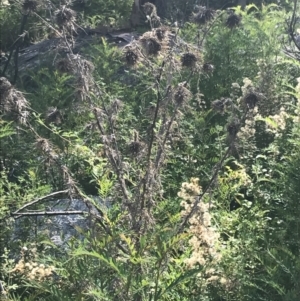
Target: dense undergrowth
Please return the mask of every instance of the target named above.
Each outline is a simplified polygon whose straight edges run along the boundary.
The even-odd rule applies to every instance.
[[[62,4],[58,1],[39,2],[26,0],[3,2],[0,10],[2,31],[1,48],[6,54],[0,68],[0,144],[0,228],[0,291],[2,300],[134,300],[187,300],[244,300],[297,301],[300,296],[299,226],[300,164],[300,94],[299,49],[295,42],[300,30],[297,2],[256,6],[233,7],[230,11],[195,7],[191,16],[188,9],[182,24],[157,16],[155,6],[148,4],[143,6],[147,30],[122,49],[111,45],[103,38],[74,54],[73,41],[80,27],[104,25],[120,26],[129,16],[133,1],[76,1]],[[64,249],[52,241],[48,231],[37,231],[37,214],[44,215],[43,222],[51,225],[52,219],[47,217],[53,212],[46,200],[80,199],[89,210],[82,215],[88,222],[89,228],[74,226],[79,235],[68,239]],[[69,51],[57,51],[51,59],[30,70],[19,68],[17,58],[22,47],[55,35]],[[13,240],[16,222],[23,229],[22,239]],[[111,205],[105,208],[95,202],[95,195]],[[64,219],[71,213],[60,213]]]

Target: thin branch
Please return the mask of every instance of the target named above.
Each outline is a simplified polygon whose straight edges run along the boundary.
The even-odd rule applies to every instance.
[[[184,228],[191,217],[195,212],[198,205],[204,196],[211,187],[213,183],[214,183],[219,172],[222,167],[224,162],[229,154],[231,149],[231,146],[229,146],[227,150],[223,156],[221,160],[218,164],[218,166],[215,170],[215,171],[210,180],[208,184],[200,196],[198,196],[191,210],[187,216],[185,218],[178,231],[179,234]]]
[[[156,105],[155,112],[152,125],[151,126],[151,134],[148,151],[148,165],[150,164],[152,149],[153,144],[154,140],[155,133],[154,132],[157,120],[159,108],[160,108],[161,96],[159,89],[159,85],[160,83],[164,65],[165,65],[165,61],[163,61],[162,64],[159,75],[158,75],[156,79],[157,93],[157,100]]]
[[[20,35],[14,42],[11,47],[10,53],[5,65],[3,70],[1,76],[5,76],[5,73],[7,69],[11,59],[14,49],[14,48],[17,44],[22,37],[23,39],[23,35]]]
[[[129,206],[129,198],[125,183],[124,178],[122,175],[122,171],[119,167],[116,161],[113,156],[110,152],[110,150],[106,150],[107,154],[107,156],[109,160],[117,175],[117,178],[119,183],[124,197]],[[94,115],[96,120],[97,126],[102,136],[106,135],[105,134],[104,130],[101,124],[97,115],[97,111],[98,110],[94,109]],[[106,146],[106,143],[104,143],[104,146]]]
[[[12,83],[13,84],[15,84],[17,80],[18,74],[18,63],[19,51],[25,36],[26,32],[24,32],[25,26],[26,23],[28,18],[28,14],[24,14],[22,20],[20,30],[20,36],[24,38],[23,39],[19,39],[19,41],[16,45],[16,48],[14,56],[15,71],[14,76]]]
[[[195,202],[192,207],[191,211],[189,213],[185,218],[183,222],[179,228],[177,232],[178,233],[182,232],[184,228],[193,214],[194,214],[196,210],[198,205],[215,181],[219,173],[219,172],[223,166],[224,162],[227,158],[232,148],[234,141],[235,140],[233,140],[227,149],[225,153],[219,163],[217,163],[215,170],[208,184],[204,190],[203,190],[202,194],[198,196]],[[243,117],[241,120],[241,123],[244,123],[246,119],[249,109],[250,108],[247,108]],[[239,129],[242,128],[240,124]]]
[[[26,204],[14,212],[13,211],[12,215],[17,215],[22,213],[18,213],[21,211],[43,200],[48,198],[53,197],[60,194],[66,193],[69,191],[67,190],[62,190],[64,191],[59,191],[51,193],[47,195],[37,199],[31,202]]]
[[[103,221],[104,213],[98,207],[93,204],[94,200],[93,200],[88,197],[83,193],[80,190],[76,185],[75,188],[76,189],[78,194],[83,198],[83,201],[89,209],[89,214],[95,218],[99,223],[100,225],[109,236],[113,237],[113,234],[110,228],[106,226],[105,225]],[[128,254],[128,253],[124,247],[118,243],[116,243],[117,246],[123,253]],[[96,214],[93,209],[96,209],[100,215]]]
[[[221,16],[226,12],[223,10],[210,24],[210,25],[206,30],[204,33],[204,34],[201,41],[198,42],[198,47],[200,48],[202,45],[204,41],[206,36],[210,31],[213,27],[213,26],[218,19],[222,17]]]
[[[18,216],[15,218],[19,218],[25,216],[47,216],[64,215],[80,215],[87,214],[87,212],[83,211],[41,211],[37,212],[33,212],[17,213],[13,213],[10,215],[14,216]]]
[[[295,32],[294,34],[296,20],[296,16],[297,4],[298,0],[294,0],[293,14],[292,15],[291,21],[289,27],[289,33],[294,43],[298,50],[300,50],[300,44],[299,46],[295,38]]]
[[[148,149],[147,162],[147,168],[145,176],[143,180],[142,179],[143,185],[143,190],[141,198],[141,208],[140,206],[141,211],[140,212],[139,225],[141,225],[140,221],[141,221],[143,214],[142,215],[143,210],[145,207],[145,199],[146,191],[152,188],[148,185],[149,181],[149,177],[151,169],[151,158],[152,150],[155,134],[155,127],[157,122],[158,114],[162,97],[160,91],[160,83],[165,63],[165,61],[163,61],[161,66],[160,69],[159,75],[156,77],[157,97],[155,112],[153,120],[151,127],[151,133],[149,145]]]

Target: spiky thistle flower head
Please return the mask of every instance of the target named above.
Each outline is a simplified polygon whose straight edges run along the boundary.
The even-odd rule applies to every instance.
[[[169,33],[169,31],[167,27],[162,27],[164,26],[157,28],[155,30],[155,34],[159,41],[162,41],[168,37]]]
[[[5,77],[1,77],[0,80],[0,104],[3,109],[4,112],[9,113],[12,118],[24,124],[29,116],[29,112],[27,110],[28,106],[28,102],[20,91],[17,91]]]
[[[131,155],[135,156],[141,153],[142,150],[144,145],[143,144],[139,139],[139,134],[138,132],[134,130],[133,134],[133,138],[130,142],[128,146],[129,152]]]
[[[151,16],[157,16],[157,10],[155,5],[149,2],[147,2],[143,5],[142,6],[143,10],[146,15]]]
[[[22,7],[25,12],[36,11],[36,10],[38,6],[38,1],[34,0],[24,0],[22,4]]]
[[[51,152],[53,147],[52,146],[48,139],[42,138],[37,138],[35,145],[37,149],[44,153],[47,153]]]
[[[187,87],[187,82],[185,82],[178,84],[178,85],[174,92],[174,99],[176,104],[179,105],[183,105],[191,98],[192,94],[188,88]]]
[[[183,67],[192,68],[194,68],[195,67],[198,60],[197,56],[193,53],[189,52],[185,53],[181,56],[181,62]]]
[[[68,27],[73,26],[74,21],[75,23],[76,16],[76,12],[73,10],[65,6],[62,6],[60,9],[55,12],[55,18],[56,22],[59,27]]]
[[[71,60],[67,58],[63,58],[58,60],[55,65],[57,70],[63,73],[70,73],[74,71],[74,65]]]
[[[62,122],[62,116],[60,111],[55,107],[51,107],[47,110],[46,117],[46,121],[50,123],[59,124]]]
[[[158,54],[162,49],[162,45],[158,39],[150,33],[146,33],[140,38],[140,42],[142,46],[145,50],[148,56],[149,55],[158,55]]]
[[[139,54],[137,50],[132,47],[126,47],[124,53],[124,58],[128,66],[134,66],[138,63],[139,59]]]
[[[212,106],[213,110],[220,113],[224,113],[225,106],[224,99],[222,98],[220,99],[218,99],[212,102]]]
[[[205,7],[199,7],[198,12],[192,14],[192,21],[198,24],[204,24],[208,22],[213,19],[215,12],[214,10],[210,9],[209,9],[204,6]]]
[[[238,15],[234,13],[231,13],[227,19],[226,22],[226,26],[231,29],[232,29],[240,25],[241,20],[241,16]]]
[[[202,67],[203,71],[207,73],[210,73],[214,71],[214,65],[208,62],[206,63],[204,63]]]
[[[0,77],[0,99],[1,103],[7,99],[10,94],[13,87],[9,81],[4,77]]]
[[[227,131],[230,139],[233,140],[235,139],[239,130],[240,124],[239,120],[238,119],[234,119],[232,120],[231,120],[227,126]]]
[[[258,102],[260,98],[259,94],[254,91],[250,91],[244,96],[243,100],[246,105],[249,109],[254,109],[254,108]]]

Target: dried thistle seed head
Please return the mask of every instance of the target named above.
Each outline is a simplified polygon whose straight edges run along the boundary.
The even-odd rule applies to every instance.
[[[154,37],[152,37],[148,35],[144,35],[140,40],[141,44],[146,51],[147,54],[150,55],[157,55],[162,48],[162,47],[158,39]]]
[[[94,71],[95,67],[93,63],[85,59],[82,60],[80,65],[82,66],[81,70],[83,70],[87,73],[92,73]]]
[[[202,67],[204,72],[210,73],[214,71],[214,65],[210,63],[204,63]]]
[[[10,94],[13,87],[12,86],[10,82],[4,77],[0,77],[0,100],[2,101],[6,99],[9,95]]]
[[[232,29],[233,28],[238,27],[241,21],[241,17],[237,15],[234,13],[233,13],[227,18],[226,22],[226,26]]]
[[[180,105],[184,104],[185,103],[190,99],[192,94],[191,93],[186,87],[187,83],[185,82],[181,83],[180,83],[175,91],[174,95],[174,99],[177,104]]]
[[[38,5],[38,1],[34,0],[24,0],[22,6],[23,10],[28,12],[31,11],[36,11]]]
[[[88,94],[90,89],[90,85],[89,78],[87,77],[81,73],[80,72],[77,76],[75,83],[75,97],[79,100],[83,101],[87,99],[86,98]]]
[[[192,21],[199,24],[204,24],[208,22],[213,19],[215,12],[214,10],[210,9],[206,9],[206,7],[200,7],[197,13],[193,13],[192,17]]]
[[[197,60],[197,58],[195,54],[188,52],[189,53],[184,53],[181,57],[181,62],[183,67],[191,68],[195,67]]]
[[[225,108],[224,98],[219,99],[221,100],[218,99],[212,102],[212,106],[213,110],[217,111],[218,112],[223,113]]]
[[[122,108],[123,104],[121,100],[117,98],[115,98],[111,103],[111,107],[112,113],[116,113],[114,114],[118,113],[118,111]]]
[[[55,65],[57,70],[63,73],[69,73],[73,71],[74,71],[74,66],[72,62],[72,61],[67,58],[63,58],[63,59],[58,60]]]
[[[50,152],[52,150],[52,146],[48,140],[44,138],[37,138],[37,141],[36,139],[35,145],[37,148],[39,150],[46,153]]]
[[[62,116],[59,110],[55,107],[50,107],[47,112],[46,115],[46,121],[49,123],[60,124],[62,121]]]
[[[75,21],[76,17],[76,13],[75,11],[71,9],[66,7],[67,6],[62,6],[62,8],[56,11],[55,14],[55,18],[57,25],[61,26],[60,27],[72,25]]]
[[[151,16],[157,16],[157,10],[155,5],[149,2],[147,2],[143,5],[142,6],[143,10],[146,15]]]
[[[232,120],[227,126],[227,131],[229,135],[230,138],[234,139],[236,136],[239,130],[239,121],[237,120]]]
[[[253,109],[256,105],[259,100],[259,95],[257,93],[253,92],[249,92],[244,98],[244,102],[247,106],[249,109]]]
[[[21,123],[25,123],[28,116],[29,116],[29,112],[26,110],[28,106],[28,102],[27,101],[24,97],[22,93],[14,89],[12,89],[10,95],[10,101],[7,105],[7,111],[12,113],[15,118]]]
[[[129,152],[133,155],[135,155],[139,154],[142,149],[142,143],[138,141],[131,141],[131,143],[129,145]]]
[[[168,35],[168,29],[165,27],[160,27],[155,30],[155,34],[159,41],[161,41],[165,39]]]
[[[138,55],[137,51],[132,48],[127,48],[124,54],[124,57],[126,62],[128,66],[132,66],[136,65],[139,59],[139,55]]]

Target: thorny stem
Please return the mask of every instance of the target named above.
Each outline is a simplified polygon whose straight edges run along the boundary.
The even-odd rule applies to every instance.
[[[12,82],[12,84],[15,84],[17,80],[18,74],[18,62],[19,52],[21,45],[21,44],[23,41],[23,39],[18,41],[20,42],[18,43],[17,44],[14,56],[15,70],[14,78]],[[28,14],[26,14],[24,15],[23,16],[20,30],[20,34],[21,36],[22,34],[24,39],[24,34],[23,33],[25,26],[26,23],[28,18]]]
[[[162,153],[163,153],[166,142],[169,136],[171,127],[176,117],[176,114],[178,110],[179,105],[176,105],[173,115],[171,118],[171,119],[168,124],[168,126],[166,130],[163,142],[161,145],[160,149],[158,150],[156,158],[155,167],[158,168],[161,160]]]
[[[296,16],[297,4],[298,0],[294,0],[293,14],[292,15],[291,21],[289,27],[289,33],[294,43],[298,50],[300,50],[300,45],[298,45],[297,40],[296,42],[294,31],[296,20]]]
[[[154,140],[155,134],[155,127],[157,122],[158,114],[162,97],[160,91],[160,83],[163,71],[165,65],[165,61],[163,61],[160,68],[160,72],[156,79],[157,97],[155,112],[153,120],[151,127],[151,133],[147,157],[147,168],[145,176],[143,180],[143,190],[141,198],[141,210],[139,220],[139,225],[140,223],[143,215],[142,213],[144,209],[146,204],[144,203],[146,202],[145,198],[147,190],[150,188],[148,184],[149,183],[149,179],[151,167],[151,157]]]
[[[204,41],[206,36],[210,31],[213,27],[213,26],[218,19],[219,18],[224,14],[224,11],[220,13],[217,18],[216,18],[212,21],[210,25],[205,31],[201,41],[199,40],[198,45],[199,49],[201,47]]]
[[[48,198],[50,198],[60,194],[64,194],[68,192],[68,190],[61,190],[63,191],[59,191],[51,193],[45,196],[39,198],[33,201],[26,204],[14,212],[13,211],[13,215],[17,215],[21,211],[27,208],[28,207],[40,202],[40,201],[44,200]]]
[[[121,187],[122,192],[124,197],[125,197],[127,203],[129,204],[129,198],[125,183],[124,179],[122,175],[122,172],[116,161],[113,156],[108,149],[107,151],[106,149],[108,157],[117,175],[118,181]],[[104,130],[98,118],[96,109],[94,109],[94,115],[96,120],[97,126],[102,136],[106,135],[105,134]]]
[[[14,49],[15,45],[19,42],[20,39],[24,37],[25,36],[21,35],[15,40],[16,41],[12,44],[10,53],[5,65],[3,70],[1,76],[5,76],[5,73],[7,69],[11,59]]]
[[[4,76],[9,64],[15,47],[16,47],[14,58],[15,64],[15,71],[14,78],[12,82],[12,84],[15,84],[17,79],[18,71],[18,60],[19,50],[21,46],[21,42],[24,37],[26,33],[27,32],[24,32],[25,25],[27,21],[28,17],[28,14],[24,14],[22,18],[20,29],[19,36],[16,40],[11,47],[11,51],[10,53],[2,74],[2,76]]]
[[[177,231],[177,234],[182,232],[191,217],[195,212],[197,208],[198,205],[215,181],[217,176],[218,176],[219,172],[223,166],[224,162],[227,158],[232,148],[234,141],[234,139],[230,144],[222,158],[219,163],[217,163],[215,170],[208,184],[204,190],[203,190],[202,194],[197,197],[195,202],[192,207],[191,211],[189,213],[185,218],[183,222]],[[247,114],[249,110],[248,108],[247,108],[241,121],[245,122]]]
[[[218,164],[218,166],[215,170],[215,171],[210,180],[208,184],[200,196],[198,196],[191,210],[187,216],[185,218],[178,231],[179,234],[184,228],[191,217],[195,212],[198,205],[204,196],[211,187],[215,180],[219,172],[222,167],[225,160],[229,154],[232,146],[230,145],[227,149],[221,160]]]
[[[66,215],[83,215],[87,213],[84,211],[38,211],[34,212],[16,213],[11,213],[12,216],[18,215],[14,218],[17,219],[24,216],[49,216]]]
[[[83,202],[85,203],[89,210],[90,215],[94,216],[106,233],[112,236],[112,232],[109,228],[105,226],[104,222],[102,221],[104,214],[97,206],[93,206],[93,202],[84,194],[81,191],[76,185],[73,185],[76,192],[83,198]],[[42,198],[36,200],[26,205],[19,209],[19,211],[24,209],[38,202],[43,199],[53,196],[60,193],[68,193],[70,189],[66,189],[66,190],[53,193],[46,196]],[[40,137],[33,128],[32,128],[29,123],[29,127],[36,137],[40,138]],[[127,252],[118,242],[117,244],[118,248],[125,253],[127,253]],[[63,169],[63,166],[53,158],[52,158],[61,169]],[[97,214],[93,213],[93,207],[94,209],[95,207],[99,214]],[[99,122],[100,129],[103,130],[100,123]],[[68,172],[65,170],[61,170],[65,173]],[[67,177],[70,177],[69,173]],[[15,212],[18,213],[18,211]],[[97,121],[98,123],[98,118]]]
[[[160,73],[157,78],[156,80],[157,94],[157,99],[154,117],[153,120],[151,127],[151,134],[148,151],[148,159],[147,157],[148,164],[149,166],[151,159],[152,147],[153,145],[155,133],[155,128],[157,120],[159,108],[160,108],[161,96],[159,86],[162,74],[164,65],[165,65],[165,61],[163,61],[160,71]]]
[[[91,199],[84,194],[83,194],[77,186],[75,186],[75,188],[78,194],[82,197],[84,202],[88,208],[90,212],[89,212],[91,216],[95,217],[95,218],[99,223],[106,233],[112,237],[113,237],[113,234],[110,228],[105,225],[103,221],[104,213],[96,206],[92,204],[94,203],[90,200]],[[128,253],[123,246],[118,243],[116,243],[116,245],[123,253],[128,254]],[[98,212],[100,214],[95,214],[93,211],[94,207]]]

